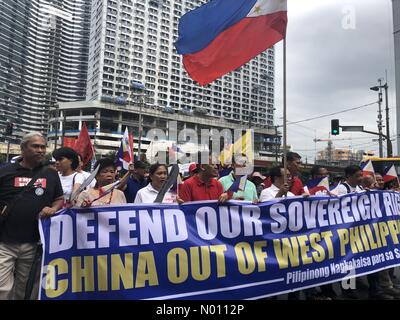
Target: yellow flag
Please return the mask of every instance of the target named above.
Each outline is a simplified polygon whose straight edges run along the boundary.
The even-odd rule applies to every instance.
[[[249,163],[253,163],[254,158],[252,132],[253,131],[248,129],[244,135],[240,138],[233,144],[229,145],[229,146],[220,152],[219,159],[221,164],[231,164],[233,155],[239,155],[243,154],[246,155]]]

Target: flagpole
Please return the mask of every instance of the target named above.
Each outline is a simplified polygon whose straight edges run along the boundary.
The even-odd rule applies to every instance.
[[[287,183],[287,110],[286,89],[286,37],[284,37],[283,42],[283,152],[284,174],[284,183]]]
[[[395,167],[393,162],[392,166],[393,166],[396,173],[396,176],[398,184],[398,188],[400,188],[400,182],[398,177],[396,168]]]

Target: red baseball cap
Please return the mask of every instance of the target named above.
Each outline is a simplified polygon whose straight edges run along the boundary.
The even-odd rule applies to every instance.
[[[262,179],[263,180],[264,180],[267,178],[264,176],[259,172],[252,172],[254,173],[250,176],[253,177],[258,177]]]
[[[191,163],[193,164],[190,164],[189,168],[189,172],[194,172],[197,168],[197,167],[196,163]]]

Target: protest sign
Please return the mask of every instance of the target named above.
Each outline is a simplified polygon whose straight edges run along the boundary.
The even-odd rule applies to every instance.
[[[372,191],[367,193],[351,194],[339,197],[297,197],[265,202],[256,205],[243,202],[230,202],[222,205],[212,201],[195,202],[182,205],[168,204],[134,204],[83,209],[66,209],[49,219],[41,220],[41,235],[44,248],[40,299],[254,299],[302,289],[339,281],[349,276],[359,276],[400,264],[399,234],[400,230],[400,193]]]

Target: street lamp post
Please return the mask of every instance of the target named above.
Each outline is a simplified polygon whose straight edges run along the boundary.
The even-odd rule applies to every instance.
[[[383,128],[382,121],[382,82],[380,78],[378,81],[380,85],[379,86],[379,98],[378,105],[379,103],[378,118],[378,122],[377,120],[378,126],[378,132],[380,133],[379,138],[379,152],[381,159],[383,156],[383,148],[382,129]]]
[[[384,86],[383,86],[385,90],[385,104],[386,122],[386,134],[388,138],[387,139],[387,149],[388,157],[392,157],[394,155],[391,153],[389,153],[389,144],[391,143],[390,139],[389,120],[389,116],[388,97],[388,86],[386,82]]]
[[[96,147],[96,138],[97,132],[99,128],[99,123],[101,115],[100,111],[98,109],[95,113],[95,123],[94,140],[94,150]]]
[[[274,136],[275,142],[275,160],[277,166],[278,164],[278,155],[279,151],[280,143],[278,143],[278,126],[274,126],[275,130],[275,138]]]
[[[63,112],[62,123],[62,130],[61,135],[62,133],[61,140],[61,145],[63,148],[64,144],[64,141],[66,130],[65,131],[66,121],[66,111],[65,108]]]
[[[131,80],[131,88],[143,92],[139,96],[142,98],[139,105],[139,121],[138,136],[139,134],[138,141],[138,152],[139,160],[141,160],[141,154],[142,126],[143,116],[142,114],[144,103],[145,105],[146,88],[144,84],[139,81],[137,81],[133,80],[132,82]]]
[[[5,132],[5,135],[8,137],[7,142],[7,149],[6,162],[10,161],[9,160],[10,150],[10,140],[12,139],[13,129],[14,124],[8,120]]]
[[[141,98],[142,98],[140,103],[139,120],[139,130],[138,135],[139,133],[138,142],[138,155],[140,161],[141,159],[141,150],[142,132],[142,123],[143,119],[142,116],[142,112],[144,101],[144,95],[142,95]]]
[[[392,152],[393,152],[391,145],[390,137],[389,118],[388,96],[388,86],[387,81],[383,86],[382,83],[382,79],[378,79],[379,85],[380,86],[375,86],[370,88],[370,90],[377,91],[379,91],[379,100],[378,102],[379,106],[378,123],[378,127],[379,131],[383,136],[382,131],[382,112],[381,108],[382,96],[382,89],[385,89],[385,102],[386,124],[387,154],[388,158],[393,156]],[[382,136],[380,136],[379,139],[380,157],[383,157],[382,142]]]
[[[97,138],[96,140],[97,134],[98,129],[100,133],[100,127],[101,111],[99,110],[97,110],[94,115],[95,121],[94,135],[93,144],[92,149],[93,147],[93,158],[91,162],[91,171],[93,171],[96,160],[96,152]]]
[[[59,118],[59,107],[58,103],[55,103],[55,109],[56,111],[55,116],[54,129],[55,131],[54,150],[58,149],[57,148],[58,140],[58,136]]]
[[[377,125],[378,123],[379,141],[379,155],[382,159],[383,155],[383,149],[382,130],[382,111],[381,107],[382,99],[382,89],[380,86],[379,91],[378,110],[378,118]]]

